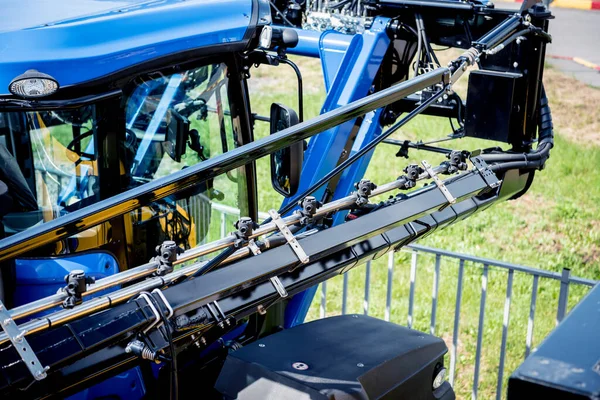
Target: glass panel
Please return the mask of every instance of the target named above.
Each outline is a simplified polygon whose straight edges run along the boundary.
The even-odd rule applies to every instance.
[[[22,175],[17,183],[12,185],[10,195],[21,203],[1,215],[0,221],[6,230],[0,236],[8,236],[108,197],[109,193],[101,193],[101,188],[113,188],[117,182],[122,191],[135,188],[236,148],[239,144],[229,106],[227,64],[216,63],[170,75],[155,74],[146,79],[138,80],[128,96],[105,101],[101,104],[66,110],[14,112],[0,112],[0,163],[4,155],[13,160],[14,169]],[[54,254],[104,247],[127,257],[129,265],[143,264],[155,255],[155,247],[165,240],[175,240],[181,248],[187,248],[218,239],[232,230],[232,223],[242,215],[249,215],[245,169],[241,168],[123,215],[123,225],[116,219],[57,243]],[[119,120],[114,110],[122,110],[125,119],[121,131],[113,131]],[[0,167],[0,180],[4,180]]]
[[[51,210],[55,217],[60,214],[62,209],[89,197],[99,199],[98,172],[95,135],[96,129],[94,106],[88,106],[72,111],[64,111],[26,112],[26,122],[29,130],[36,178],[37,203],[42,210]]]
[[[172,75],[155,75],[137,84],[126,102],[126,147],[131,163],[128,167],[130,174],[130,187],[134,187],[180,170],[228,151],[238,146],[235,136],[229,108],[227,66],[221,63],[204,66]],[[218,239],[232,230],[232,222],[238,218],[237,214],[248,215],[246,196],[247,187],[244,169],[240,169],[201,184],[131,213],[133,229],[132,251],[146,258],[151,257],[155,246],[168,239],[175,240],[183,249]]]

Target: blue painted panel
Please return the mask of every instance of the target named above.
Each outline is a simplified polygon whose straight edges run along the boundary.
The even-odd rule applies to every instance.
[[[56,293],[58,289],[65,286],[64,278],[71,270],[82,269],[87,275],[100,279],[114,274],[119,271],[118,263],[114,256],[107,252],[87,252],[72,255],[42,258],[24,258],[15,260],[16,284],[14,304],[18,306]],[[52,309],[35,316],[39,316],[57,310]],[[100,295],[107,292],[98,292],[95,296]]]
[[[298,34],[299,40],[297,46],[289,50],[289,53],[293,54],[320,58],[324,75],[326,91],[329,91],[332,82],[354,36],[343,34],[333,31],[319,32],[299,29],[295,29]]]
[[[353,37],[332,80],[335,61],[330,58],[331,64],[324,72],[326,84],[331,81],[322,112],[329,111],[364,97],[372,90],[373,82],[388,48],[390,41],[385,31],[389,19],[378,17],[374,22],[371,29]],[[299,192],[308,188],[336,166],[355,124],[353,120],[326,131],[312,138],[306,151]],[[314,287],[293,297],[286,309],[285,326],[289,327],[302,323],[313,299],[317,287]],[[347,195],[352,191],[354,182],[362,178],[371,156],[370,153],[342,175],[334,194],[334,200]],[[380,111],[369,114],[363,121],[353,151],[382,132],[378,122]],[[318,200],[324,195],[325,187],[314,193]],[[341,221],[337,218],[336,223]]]
[[[88,81],[149,60],[174,53],[213,45],[240,42],[248,28],[253,10],[251,0],[170,0],[124,1],[80,0],[62,17],[47,8],[64,9],[50,2],[39,0],[3,0],[0,21],[0,95],[8,93],[9,81],[29,69],[35,69],[53,76],[63,87]]]
[[[46,258],[33,258],[15,259],[16,285],[14,300],[15,307],[56,293],[60,288],[65,286],[64,277],[71,271],[78,269],[85,271],[86,275],[99,279],[112,275],[119,272],[119,266],[115,257],[107,252],[98,251]],[[146,392],[141,370],[137,367],[108,379],[72,396],[68,397],[69,400],[88,400],[101,398],[122,399],[140,399],[144,397]],[[120,287],[117,286],[106,290],[98,292],[88,298],[100,296]],[[36,317],[62,309],[59,307],[32,315]]]

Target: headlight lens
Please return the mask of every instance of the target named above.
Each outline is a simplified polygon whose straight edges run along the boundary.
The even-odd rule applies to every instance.
[[[55,79],[48,75],[32,69],[27,71],[23,74],[16,77],[9,85],[9,91],[14,95],[24,98],[38,98],[48,96],[56,92],[59,87],[58,83]]]
[[[447,370],[445,370],[447,369],[442,367],[437,373],[433,381],[433,390],[435,390],[439,388],[443,383],[445,379]]]
[[[263,27],[260,35],[259,42],[259,46],[264,49],[268,49],[271,47],[272,41],[272,37],[273,31],[272,27],[267,25]]]

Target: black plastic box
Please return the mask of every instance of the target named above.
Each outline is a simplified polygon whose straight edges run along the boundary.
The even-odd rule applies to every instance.
[[[497,141],[519,145],[523,137],[524,99],[518,97],[519,80],[523,79],[521,74],[483,70],[472,71],[469,77],[466,111],[465,132],[467,136]]]
[[[323,319],[300,325],[263,338],[229,354],[215,386],[225,399],[296,400],[350,400],[375,399],[448,400],[456,398],[447,380],[434,391],[433,380],[442,367],[443,357],[447,350],[445,343],[439,338],[385,321],[362,315],[347,315]]]

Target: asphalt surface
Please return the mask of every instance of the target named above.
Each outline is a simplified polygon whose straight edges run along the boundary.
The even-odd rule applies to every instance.
[[[555,19],[550,21],[550,33],[554,41],[547,46],[547,55],[566,57],[577,57],[600,66],[600,10],[587,10],[556,8],[550,7]],[[573,76],[583,82],[593,86],[600,87],[600,71],[584,66],[570,60],[554,59],[547,56],[547,62],[565,73]],[[496,1],[497,8],[519,8],[521,3]]]
[[[547,54],[552,55],[581,58],[596,65],[600,65],[600,10],[584,10],[551,8],[553,14],[556,18],[550,22],[550,32],[554,40],[547,48]],[[568,60],[547,59],[549,63],[566,73],[574,76],[578,79],[593,86],[600,87],[600,72]]]

